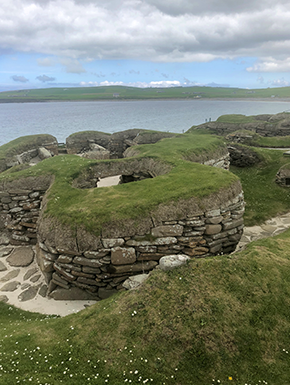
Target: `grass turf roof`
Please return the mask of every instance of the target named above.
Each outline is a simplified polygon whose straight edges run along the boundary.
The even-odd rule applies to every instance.
[[[152,179],[148,179],[136,182],[103,188],[98,188],[82,190],[71,187],[72,181],[88,168],[103,162],[130,162],[130,158],[118,160],[99,161],[89,160],[73,155],[64,155],[48,159],[31,168],[17,172],[6,171],[0,175],[0,181],[17,179],[22,177],[37,176],[50,174],[56,177],[50,190],[47,210],[47,214],[57,218],[63,223],[85,226],[86,229],[98,235],[104,223],[132,218],[137,220],[147,215],[160,204],[193,197],[203,198],[230,186],[238,181],[237,177],[227,171],[191,162],[184,159],[194,155],[199,156],[204,153],[209,157],[224,148],[224,141],[211,135],[185,134],[173,138],[164,139],[152,145],[143,145],[137,147],[139,154],[137,158],[152,158],[169,164],[173,167],[170,172]]]

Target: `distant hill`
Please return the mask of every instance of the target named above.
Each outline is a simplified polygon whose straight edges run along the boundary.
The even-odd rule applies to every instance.
[[[187,99],[185,100],[208,98],[250,99],[257,98],[265,98],[271,100],[285,98],[290,98],[290,87],[259,89],[224,88],[220,87],[182,87],[160,88],[140,88],[121,86],[101,86],[97,87],[56,88],[36,89],[0,92],[0,102],[22,102],[65,101],[84,100],[88,101],[109,100],[135,100],[158,99]]]

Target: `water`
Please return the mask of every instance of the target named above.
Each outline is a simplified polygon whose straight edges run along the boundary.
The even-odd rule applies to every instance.
[[[109,133],[135,128],[181,133],[187,130],[192,126],[204,123],[206,119],[216,120],[222,114],[235,114],[254,115],[267,113],[272,114],[290,110],[290,102],[268,101],[253,101],[233,100],[229,101],[217,100],[198,100],[186,101],[182,100],[158,101],[144,101],[59,102],[35,103],[18,103],[0,104],[0,145],[8,142],[21,136],[46,133],[55,136],[59,142],[64,142],[69,135],[75,132],[93,130]]]

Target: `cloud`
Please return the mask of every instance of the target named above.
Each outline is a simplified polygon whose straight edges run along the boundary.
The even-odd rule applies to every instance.
[[[78,60],[74,59],[67,58],[63,58],[62,60],[61,58],[61,64],[64,66],[67,73],[73,73],[78,74],[85,73],[86,71]]]
[[[248,67],[247,70],[249,72],[289,72],[290,70],[290,58],[287,58],[283,60],[278,60],[272,57],[271,58],[267,58],[255,64],[251,67]]]
[[[49,77],[45,75],[41,75],[43,76],[39,76],[35,78],[40,81],[45,83],[46,82],[51,82],[55,80],[57,80],[53,77]]]
[[[265,58],[270,56],[279,61],[287,60],[290,49],[290,15],[289,0],[246,0],[242,2],[227,0],[209,0],[202,2],[187,0],[105,0],[56,0],[52,1],[42,0],[2,0],[0,12],[0,52],[6,49],[23,52],[36,52],[43,55],[52,55],[60,57],[67,73],[80,73],[86,72],[81,63],[92,60],[109,59],[130,59],[160,62],[207,62],[217,58],[230,59],[237,57],[253,57]],[[39,59],[39,65],[48,66],[51,62],[47,59]],[[252,72],[259,71],[253,67]]]
[[[290,82],[287,81],[283,78],[279,79],[277,79],[273,81],[269,81],[268,83],[272,86],[277,87],[286,87],[290,86]]]
[[[132,74],[140,75],[140,71],[132,70],[130,70],[129,73]]]
[[[18,82],[25,83],[29,81],[29,79],[28,79],[23,76],[13,75],[15,76],[11,76],[11,79],[15,81],[16,82]]]
[[[117,82],[105,80],[107,81],[97,82],[93,82],[91,81],[87,82],[83,81],[78,84],[83,87],[90,86],[114,86],[118,85],[135,87],[142,88],[148,88],[152,87],[157,88],[162,88],[173,87],[182,86],[182,84],[178,81],[168,81],[160,80],[162,81],[141,82],[131,82],[115,81]]]
[[[161,80],[163,81],[151,81],[149,84],[149,86],[154,87],[178,87],[182,85],[179,81],[167,81]]]
[[[55,65],[55,61],[52,59],[48,57],[46,58],[41,58],[37,60],[38,65],[40,66],[47,67],[51,67]]]

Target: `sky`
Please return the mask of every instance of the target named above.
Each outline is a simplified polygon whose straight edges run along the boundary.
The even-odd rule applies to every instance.
[[[67,87],[111,85],[125,85],[137,87],[208,86],[215,86],[249,88],[260,88],[290,86],[290,0],[203,0],[21,0],[1,0],[0,9],[0,91],[23,89],[54,87]]]

